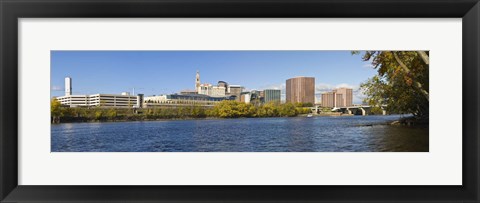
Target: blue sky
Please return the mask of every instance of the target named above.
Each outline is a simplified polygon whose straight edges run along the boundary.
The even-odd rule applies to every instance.
[[[68,76],[72,77],[73,94],[117,93],[130,92],[135,88],[135,93],[142,93],[147,96],[174,93],[187,89],[194,89],[196,70],[200,71],[201,82],[215,84],[220,80],[226,81],[230,84],[241,85],[249,90],[254,89],[261,90],[267,88],[282,89],[282,93],[284,93],[286,79],[297,76],[310,76],[315,77],[317,94],[339,87],[349,87],[354,88],[354,103],[360,103],[363,96],[357,89],[360,84],[377,73],[368,62],[363,62],[360,55],[351,55],[350,51],[51,51],[51,96],[64,96],[64,78]]]

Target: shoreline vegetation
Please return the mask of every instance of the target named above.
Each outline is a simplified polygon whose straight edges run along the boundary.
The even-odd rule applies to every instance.
[[[361,84],[360,88],[366,96],[364,102],[371,106],[385,106],[386,111],[413,115],[413,117],[405,120],[399,121],[401,123],[420,123],[428,122],[429,114],[429,51],[367,51],[363,53],[362,59],[364,62],[371,63],[372,67],[377,70],[378,74],[370,78]],[[352,51],[352,54],[361,54],[357,51]]]
[[[72,108],[63,106],[56,100],[52,100],[51,105],[51,124],[68,123],[95,122],[116,122],[139,121],[153,121],[186,120],[220,119],[237,118],[261,118],[284,117],[290,117],[305,116],[311,112],[309,105],[300,103],[294,104],[288,103],[284,104],[270,103],[258,105],[226,100],[219,103],[213,107],[192,106],[178,107],[163,107],[139,109],[127,108],[111,108],[95,107],[91,108],[79,107]],[[384,124],[389,125],[428,125],[428,120],[419,120],[414,117],[406,117],[399,120]],[[353,116],[353,114],[343,114],[339,112],[323,112],[313,116]]]
[[[309,105],[300,103],[294,105],[290,103],[283,104],[271,103],[260,105],[248,104],[240,102],[227,100],[220,102],[212,107],[193,106],[163,107],[139,109],[127,108],[111,108],[95,107],[91,108],[77,107],[72,108],[63,106],[55,99],[51,101],[51,123],[87,122],[105,122],[130,121],[174,120],[207,119],[242,118],[286,117],[293,117],[307,114],[311,112]]]

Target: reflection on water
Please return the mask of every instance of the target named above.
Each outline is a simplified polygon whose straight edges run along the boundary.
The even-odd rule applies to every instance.
[[[325,117],[261,118],[230,119],[214,120],[158,121],[134,122],[88,123],[76,123],[52,125],[52,142],[51,148],[53,152],[89,152],[93,151],[108,152],[368,152],[372,151],[427,152],[429,147],[428,127],[417,127],[377,125],[399,119],[398,115],[390,116],[363,116]]]

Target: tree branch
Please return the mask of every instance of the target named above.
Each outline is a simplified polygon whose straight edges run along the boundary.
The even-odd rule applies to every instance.
[[[425,64],[429,65],[429,56],[424,52],[426,51],[417,51],[417,52],[425,63]]]
[[[416,87],[419,92],[426,98],[428,102],[429,100],[429,93],[425,90],[424,90],[422,86],[419,82],[415,81],[413,81],[413,77],[409,77],[411,78],[413,83],[415,84],[414,87]],[[402,62],[395,51],[392,51],[393,55],[396,60],[406,73],[408,75],[412,74],[411,73],[410,69]]]

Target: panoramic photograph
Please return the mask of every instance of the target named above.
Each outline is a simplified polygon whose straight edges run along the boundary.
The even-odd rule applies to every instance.
[[[422,50],[384,51],[356,51],[290,50],[269,51],[263,50],[241,51],[226,50],[218,51],[88,51],[60,50],[51,52],[51,87],[50,92],[51,152],[429,152],[429,51]]]

